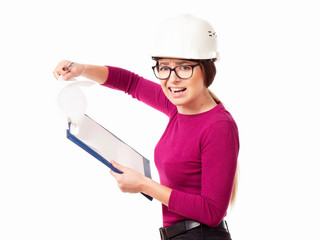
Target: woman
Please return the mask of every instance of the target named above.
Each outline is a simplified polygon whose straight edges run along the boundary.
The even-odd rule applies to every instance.
[[[228,228],[224,220],[229,204],[234,200],[236,185],[235,177],[239,147],[239,143],[237,126],[232,117],[219,100],[208,88],[213,81],[216,72],[214,62],[219,57],[216,48],[216,34],[208,22],[190,15],[183,15],[164,21],[157,31],[159,41],[155,45],[154,51],[152,55],[157,64],[152,68],[156,76],[160,81],[161,86],[124,69],[107,66],[97,66],[75,63],[65,60],[60,62],[54,71],[55,78],[62,74],[65,80],[81,75],[108,87],[126,92],[133,97],[166,114],[169,118],[169,123],[163,135],[155,148],[155,162],[159,173],[161,184],[115,162],[111,163],[124,173],[120,174],[111,171],[112,176],[117,180],[119,188],[124,192],[137,193],[142,192],[160,201],[163,205],[163,226],[160,230],[161,239],[231,239]]]

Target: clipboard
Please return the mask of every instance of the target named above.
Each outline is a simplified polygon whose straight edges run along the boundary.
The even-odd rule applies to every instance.
[[[85,114],[84,117],[79,128],[77,129],[77,133],[73,133],[73,128],[71,122],[68,123],[68,128],[66,131],[67,138],[74,143],[108,167],[113,171],[117,173],[122,174],[122,172],[113,166],[107,159],[112,159],[121,164],[130,167],[135,170],[139,172],[147,177],[151,178],[150,161],[144,157],[131,147],[120,139],[115,135],[103,127]],[[152,202],[153,198],[143,193],[140,193]],[[123,162],[123,158],[125,158],[128,157],[127,161]]]

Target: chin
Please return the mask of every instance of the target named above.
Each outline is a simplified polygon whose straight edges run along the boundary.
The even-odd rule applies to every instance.
[[[178,107],[181,106],[185,105],[186,101],[181,99],[175,99],[169,98],[170,102],[176,106]]]

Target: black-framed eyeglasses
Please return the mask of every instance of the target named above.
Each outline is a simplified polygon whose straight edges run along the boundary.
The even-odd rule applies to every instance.
[[[161,80],[165,80],[169,78],[171,74],[172,71],[174,71],[177,76],[181,79],[188,79],[192,77],[193,75],[193,69],[201,64],[199,62],[198,64],[192,65],[182,65],[171,68],[167,66],[161,66],[157,65],[152,67],[154,73],[157,78]]]

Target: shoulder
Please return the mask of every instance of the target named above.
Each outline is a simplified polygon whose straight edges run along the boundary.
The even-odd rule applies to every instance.
[[[221,127],[225,127],[236,126],[236,123],[233,117],[232,116],[221,103],[214,108],[210,111],[209,111],[207,116],[206,117],[206,127],[215,127],[213,128]]]
[[[220,140],[224,139],[228,136],[232,135],[236,137],[238,137],[238,130],[237,125],[231,114],[228,112],[222,104],[219,104],[210,113],[207,117],[202,129],[201,134],[203,140],[208,140],[210,141],[214,139],[219,141]]]

